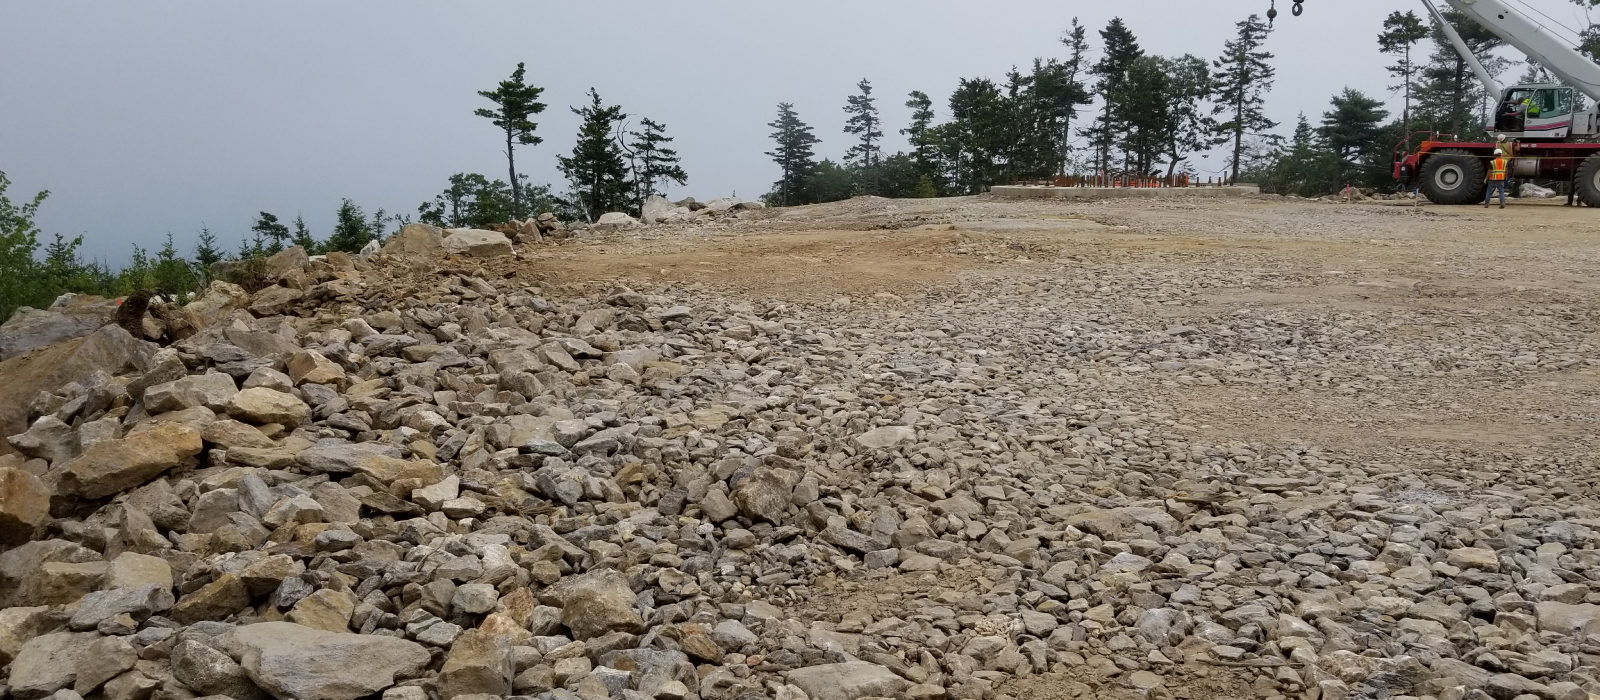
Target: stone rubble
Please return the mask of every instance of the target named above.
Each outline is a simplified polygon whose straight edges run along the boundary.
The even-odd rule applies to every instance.
[[[505,235],[409,225],[368,259],[305,260],[241,304],[222,282],[195,304],[193,334],[25,400],[29,419],[8,442],[21,453],[1,457],[0,585],[0,698],[388,698],[519,696],[684,700],[1002,697],[1015,679],[1086,669],[1150,697],[1166,697],[1169,675],[1222,668],[1247,674],[1257,697],[1583,699],[1600,690],[1600,506],[1570,464],[1518,460],[1450,469],[1463,455],[1426,455],[1441,468],[1419,474],[1322,450],[1202,443],[1179,419],[1112,398],[1125,377],[1160,371],[1179,383],[1378,382],[1347,371],[1367,348],[1332,319],[1294,318],[1294,311],[1219,314],[1208,327],[1161,327],[1158,318],[1110,321],[1087,303],[1041,316],[1029,290],[975,282],[959,301],[985,313],[952,321],[935,298],[917,308],[894,297],[807,306],[723,298],[701,289],[545,290],[492,265],[517,253]],[[1479,347],[1444,360],[1520,373],[1595,360]],[[1096,279],[1086,270],[1068,293],[1143,294],[1140,279]],[[1421,372],[1439,365],[1419,347],[1389,347],[1389,363]],[[719,199],[692,211],[730,211],[740,205]]]

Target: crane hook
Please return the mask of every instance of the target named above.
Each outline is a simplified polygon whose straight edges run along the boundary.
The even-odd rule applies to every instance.
[[[1275,6],[1275,0],[1271,0],[1271,5],[1266,15],[1269,21],[1269,28],[1271,28],[1276,18],[1279,14]]]
[[[1291,9],[1292,15],[1297,17],[1301,16],[1303,9],[1303,0],[1295,0]]]

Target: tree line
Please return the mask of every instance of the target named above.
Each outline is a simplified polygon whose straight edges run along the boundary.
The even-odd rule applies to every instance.
[[[1273,85],[1272,55],[1262,49],[1270,29],[1258,15],[1236,23],[1236,35],[1213,60],[1192,55],[1164,56],[1147,53],[1124,21],[1115,17],[1099,33],[1098,60],[1086,28],[1075,18],[1061,39],[1062,55],[1034,59],[1027,71],[1013,67],[999,83],[984,77],[963,78],[944,104],[949,118],[939,122],[934,100],[924,91],[912,90],[906,97],[912,120],[898,132],[906,137],[909,150],[883,155],[883,126],[870,80],[861,80],[846,101],[844,133],[852,139],[842,162],[816,158],[817,135],[790,103],[780,103],[771,126],[774,149],[768,152],[781,173],[765,200],[774,205],[809,204],[863,194],[893,197],[926,197],[974,194],[994,185],[1078,173],[1104,173],[1124,176],[1175,175],[1198,152],[1221,146],[1231,153],[1230,175],[1237,177],[1248,161],[1249,139],[1276,126],[1264,113],[1265,97]]]

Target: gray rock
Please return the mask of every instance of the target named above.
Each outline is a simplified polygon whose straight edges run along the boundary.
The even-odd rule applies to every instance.
[[[445,253],[480,258],[494,257],[512,254],[513,250],[510,240],[503,234],[493,231],[465,228],[447,229],[442,242],[442,247]]]
[[[910,682],[883,666],[861,661],[819,665],[791,670],[784,674],[787,681],[803,690],[811,700],[854,700],[865,697],[893,697],[910,686]]]
[[[384,636],[326,632],[286,622],[265,622],[237,627],[220,639],[228,653],[237,658],[251,680],[263,689],[280,698],[322,698],[326,700],[351,700],[380,692],[395,684],[396,680],[418,676],[431,658],[425,648],[411,641]]]
[[[38,700],[73,685],[82,660],[99,636],[93,633],[58,632],[39,636],[26,642],[11,662],[8,682],[13,696],[22,700]]]
[[[196,692],[206,695],[224,695],[240,700],[257,699],[267,697],[249,678],[243,667],[226,654],[195,640],[186,640],[178,643],[171,653],[173,675],[177,680]]]
[[[77,610],[70,619],[69,628],[78,631],[94,630],[100,622],[118,615],[130,615],[137,621],[142,621],[153,613],[164,612],[172,608],[175,601],[170,586],[156,585],[142,585],[135,588],[114,588],[90,593],[81,599]]]
[[[634,594],[623,575],[612,569],[596,569],[578,576],[567,577],[545,591],[544,595],[560,603],[562,610],[562,622],[581,640],[600,636],[613,631],[638,632],[645,622],[634,606]]]

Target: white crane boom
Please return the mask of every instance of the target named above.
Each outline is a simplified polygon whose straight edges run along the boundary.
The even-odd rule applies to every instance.
[[[1549,71],[1559,79],[1595,101],[1600,103],[1600,66],[1501,0],[1444,0],[1453,8],[1465,14]],[[1447,34],[1487,86],[1492,85],[1491,94],[1499,94],[1498,86],[1466,48],[1464,43],[1428,0],[1423,0],[1433,14],[1446,28]]]

